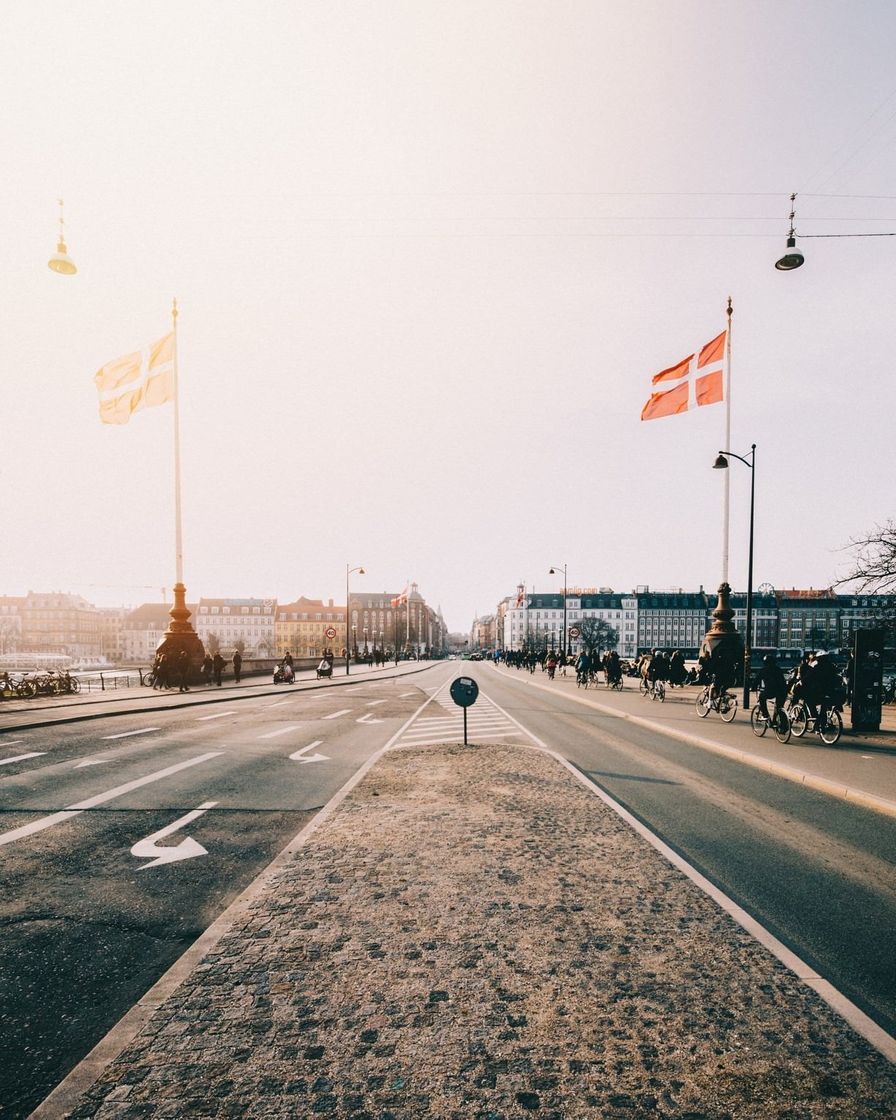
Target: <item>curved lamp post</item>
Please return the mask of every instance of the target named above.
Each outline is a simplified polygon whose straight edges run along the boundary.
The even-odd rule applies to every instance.
[[[751,649],[752,635],[752,621],[754,532],[755,476],[756,445],[752,444],[747,458],[728,451],[720,451],[712,468],[717,469],[728,469],[728,457],[734,457],[751,469],[751,486],[748,565],[746,618],[744,649],[743,705],[745,713],[749,713],[750,697]]]
[[[558,574],[562,570],[564,583],[563,588],[563,612],[562,635],[562,644],[561,648],[565,658],[566,654],[566,641],[567,599],[567,564],[561,565],[556,565],[551,567],[548,574]]]
[[[349,576],[353,573],[366,574],[363,566],[351,567],[346,563],[346,606],[345,611],[346,633],[346,673],[348,676],[350,672],[351,642],[349,596]]]

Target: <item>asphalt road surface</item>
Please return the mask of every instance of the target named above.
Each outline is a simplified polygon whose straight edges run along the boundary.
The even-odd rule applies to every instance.
[[[458,741],[463,718],[443,687],[461,673],[475,677],[482,693],[469,714],[470,742],[503,739],[543,743],[571,760],[890,1032],[896,1034],[896,870],[896,820],[775,777],[664,734],[662,724],[704,735],[708,728],[674,697],[662,707],[628,694],[577,693],[574,683],[481,665],[441,663],[411,677],[328,683],[304,691],[258,689],[189,707],[175,695],[148,714],[104,705],[94,720],[0,733],[0,858],[4,863],[0,907],[4,959],[0,973],[0,1116],[24,1117],[374,752],[397,737],[400,743]],[[757,744],[741,714],[734,725],[712,729],[745,750]],[[637,726],[595,709],[595,700],[649,717],[658,728]]]

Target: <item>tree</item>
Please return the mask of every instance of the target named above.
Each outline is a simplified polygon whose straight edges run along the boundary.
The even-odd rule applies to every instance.
[[[853,551],[852,572],[836,582],[836,587],[848,583],[855,583],[857,592],[869,594],[891,594],[896,592],[896,520],[890,519],[883,525],[875,525],[873,529],[858,537],[852,538],[846,548]],[[875,622],[885,630],[890,641],[896,638],[896,609],[882,606],[876,613]]]
[[[838,585],[855,582],[859,592],[872,593],[886,593],[896,591],[896,520],[890,519],[883,525],[875,525],[872,530],[859,537],[851,538],[847,548],[853,551],[853,569],[847,576],[837,581]]]
[[[207,637],[205,644],[208,653],[211,657],[220,652],[221,645],[220,640],[217,634],[210,632]]]
[[[239,651],[240,655],[243,656],[246,650],[246,641],[242,638],[240,638],[235,641],[235,650]]]
[[[613,649],[618,646],[619,638],[619,631],[604,619],[592,617],[585,617],[577,620],[575,624],[580,632],[580,638],[588,653],[589,657],[593,658],[596,651]]]

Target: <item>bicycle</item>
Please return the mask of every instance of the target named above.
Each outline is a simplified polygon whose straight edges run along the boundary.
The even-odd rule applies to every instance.
[[[717,711],[724,722],[729,723],[735,718],[738,704],[737,698],[725,690],[717,698],[711,694],[711,685],[706,685],[696,699],[695,704],[698,716],[705,719],[711,710]]]
[[[666,697],[666,688],[664,680],[654,680],[650,698],[661,703],[664,702]]]
[[[819,714],[816,718],[811,715],[805,699],[800,698],[792,702],[789,713],[790,724],[795,737],[801,738],[808,730],[819,733],[825,745],[835,745],[842,735],[843,722],[839,703],[833,699],[825,697],[819,706]]]
[[[757,737],[763,737],[770,725],[780,743],[787,743],[791,736],[791,724],[784,706],[774,703],[774,710],[771,718],[767,718],[762,712],[758,702],[753,708],[750,715],[751,728]]]
[[[618,690],[620,691],[624,689],[624,682],[621,673],[619,676],[612,679],[607,682],[607,688],[611,690]]]
[[[586,670],[578,670],[576,676],[577,687],[582,687],[586,689],[588,688],[589,680],[589,672]]]

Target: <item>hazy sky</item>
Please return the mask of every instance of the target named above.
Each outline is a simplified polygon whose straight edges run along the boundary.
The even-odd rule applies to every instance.
[[[724,405],[647,423],[638,421],[653,376],[723,330],[726,296],[734,297],[732,451],[758,444],[755,583],[820,587],[847,570],[846,541],[893,514],[893,308],[896,237],[802,239],[807,264],[791,274],[774,270],[788,231],[789,193],[797,191],[797,234],[896,232],[896,4],[584,2],[573,0],[194,3],[30,3],[6,4],[0,54],[0,296],[0,594],[72,589],[100,604],[143,602],[174,582],[172,406],[141,411],[122,428],[100,425],[93,376],[101,365],[167,333],[177,296],[183,466],[185,580],[189,596],[344,597],[345,562],[368,569],[352,588],[399,589],[410,577],[458,630],[524,581],[542,592],[562,586],[547,568],[567,563],[570,585],[716,587],[721,571],[721,473],[710,470],[724,437]],[[745,588],[750,471],[732,463],[731,583]],[[49,272],[60,195],[65,199],[67,244],[80,272],[71,279]]]

